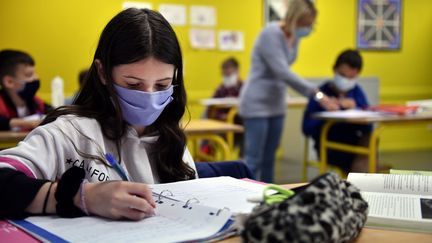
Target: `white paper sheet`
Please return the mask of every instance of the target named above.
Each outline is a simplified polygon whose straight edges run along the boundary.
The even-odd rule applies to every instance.
[[[313,115],[318,114],[322,117],[333,118],[371,118],[380,117],[386,113],[372,111],[356,110],[346,110],[342,111],[334,111],[318,112]]]
[[[146,2],[140,2],[126,1],[128,2],[123,2],[122,7],[124,9],[132,8],[147,9],[152,9],[152,3]]]
[[[200,26],[215,26],[216,24],[216,8],[209,6],[191,6],[190,9],[190,23],[191,25]]]
[[[193,48],[200,49],[215,49],[216,46],[215,41],[215,31],[211,29],[190,29],[189,34],[190,43]]]
[[[358,173],[349,173],[347,180],[363,191],[371,192],[392,193],[397,193],[419,195],[432,195],[432,176],[420,175],[406,175],[384,174]]]
[[[239,31],[231,31],[226,30],[222,31],[219,31],[219,49],[223,51],[243,51],[244,49],[244,39],[243,32]]]
[[[171,25],[180,26],[185,26],[186,24],[186,9],[185,5],[175,4],[162,4],[160,5],[159,6],[159,11],[167,20]]]
[[[230,211],[223,211],[218,215],[216,215],[217,210],[199,205],[189,205],[191,206],[183,209],[184,202],[177,202],[164,198],[162,204],[157,204],[156,212],[156,216],[144,219],[140,221],[117,221],[94,217],[83,217],[70,219],[54,217],[30,217],[26,220],[70,242],[175,242],[206,238],[215,234],[220,230],[231,217]]]
[[[173,194],[173,198],[183,201],[186,201],[191,198],[195,198],[199,200],[199,204],[215,208],[221,208],[228,207],[232,213],[250,213],[256,204],[248,202],[246,199],[262,195],[265,185],[255,183],[236,179],[231,177],[216,177],[214,178],[208,178],[172,183],[150,185],[153,191],[159,193],[164,190],[170,190]]]

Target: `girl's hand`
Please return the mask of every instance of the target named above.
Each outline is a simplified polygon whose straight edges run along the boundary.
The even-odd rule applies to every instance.
[[[135,220],[140,220],[146,217],[155,215],[154,209],[156,205],[153,199],[151,190],[146,184],[121,181],[109,181],[111,182],[95,183],[88,183],[84,184],[85,201],[87,209],[89,213],[112,219],[120,219],[125,218]],[[81,200],[80,196],[78,192],[74,199],[75,205],[82,209]]]
[[[325,110],[329,111],[333,111],[340,110],[340,108],[339,101],[335,98],[331,98],[327,96],[324,96],[319,102],[319,103]]]

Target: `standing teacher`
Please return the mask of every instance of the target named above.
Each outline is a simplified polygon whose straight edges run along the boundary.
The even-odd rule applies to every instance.
[[[317,12],[313,3],[308,0],[291,0],[284,21],[273,23],[264,28],[256,40],[252,54],[252,62],[248,80],[240,95],[239,113],[244,120],[245,132],[245,161],[258,180],[273,183],[275,152],[280,142],[283,126],[286,107],[286,98],[287,86],[290,86],[306,97],[314,96],[323,107],[332,106],[332,101],[317,90],[316,86],[293,72],[290,66],[295,60],[297,56],[299,43],[302,37],[309,35],[315,20]]]

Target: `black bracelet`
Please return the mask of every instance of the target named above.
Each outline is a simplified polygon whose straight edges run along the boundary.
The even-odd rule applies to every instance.
[[[55,193],[55,197],[57,201],[56,208],[58,216],[70,218],[84,216],[85,214],[81,209],[74,205],[73,199],[80,187],[81,183],[85,176],[85,170],[81,168],[73,166],[63,174],[59,182],[58,181],[57,189]]]
[[[46,209],[50,194],[51,189],[53,184],[55,183],[51,182],[47,193],[44,201],[42,213],[44,215],[46,215]]]

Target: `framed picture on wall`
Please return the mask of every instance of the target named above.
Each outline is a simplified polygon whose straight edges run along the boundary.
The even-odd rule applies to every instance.
[[[288,0],[264,0],[264,25],[266,25],[272,22],[278,21],[284,18],[285,17],[286,9],[287,11]]]
[[[365,50],[400,50],[401,46],[401,0],[358,0],[357,31],[357,48]]]

